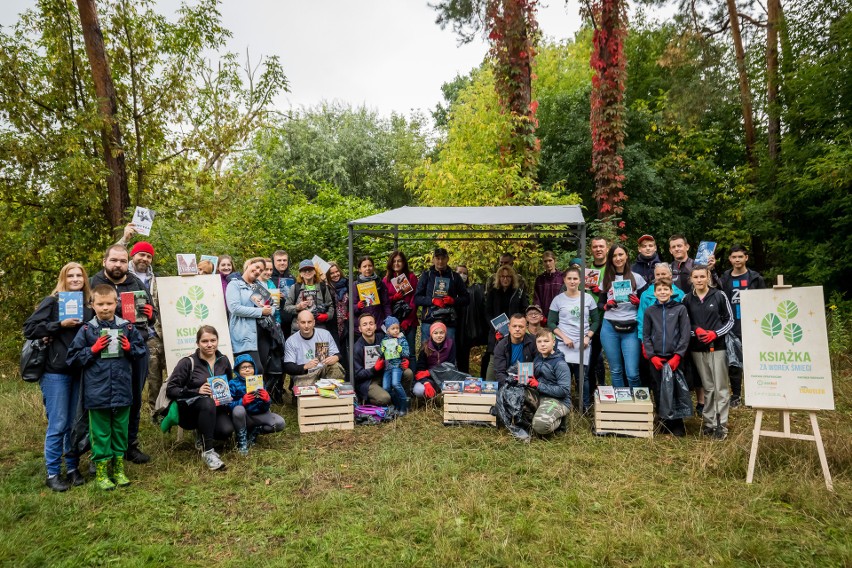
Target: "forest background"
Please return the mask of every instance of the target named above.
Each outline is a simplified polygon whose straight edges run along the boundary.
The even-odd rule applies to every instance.
[[[595,98],[595,53],[601,42],[600,9],[613,1],[589,3],[586,26],[571,39],[542,41],[530,25],[525,57],[529,86],[521,126],[506,102],[506,71],[485,0],[451,0],[436,6],[440,24],[452,26],[462,37],[484,32],[497,46],[478,68],[446,81],[443,104],[429,111],[383,116],[373,109],[337,102],[281,112],[274,98],[289,88],[285,69],[276,55],[255,61],[223,50],[229,33],[214,0],[186,3],[171,20],[157,13],[154,2],[113,0],[96,3],[115,96],[115,121],[122,143],[109,145],[87,53],[77,3],[66,0],[42,0],[12,27],[0,29],[0,254],[0,355],[11,356],[20,346],[20,324],[53,285],[60,266],[74,259],[96,272],[105,246],[114,241],[136,204],[155,210],[156,272],[173,275],[175,253],[231,254],[240,260],[284,247],[295,260],[316,255],[346,264],[346,221],[403,205],[485,205],[582,204],[594,232],[633,244],[641,233],[654,234],[665,259],[669,234],[684,233],[694,246],[701,240],[717,240],[722,262],[730,245],[740,242],[752,249],[751,265],[770,277],[783,273],[788,283],[824,285],[832,328],[848,331],[852,245],[852,15],[847,1],[777,2],[703,0],[679,5],[671,21],[646,21],[640,6],[623,26],[618,56],[627,64],[621,82],[616,206],[608,209],[592,166]],[[486,246],[453,246],[453,262],[465,262],[480,281],[492,273],[500,250],[514,250],[527,277],[539,271],[541,247],[497,241]],[[126,163],[126,200],[110,198],[106,154]],[[356,252],[387,259],[389,242],[363,239]],[[416,269],[424,268],[433,242],[405,247]]]

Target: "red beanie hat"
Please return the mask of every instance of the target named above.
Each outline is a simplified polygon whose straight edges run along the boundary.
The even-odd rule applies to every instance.
[[[133,246],[131,250],[131,257],[140,252],[148,253],[153,257],[155,253],[153,246],[148,242],[144,241],[140,241]]]

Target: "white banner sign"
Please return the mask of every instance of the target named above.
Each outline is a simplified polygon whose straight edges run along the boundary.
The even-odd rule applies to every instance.
[[[211,325],[216,328],[219,338],[218,349],[233,361],[233,355],[224,298],[220,276],[213,274],[187,277],[164,277],[157,280],[167,372],[169,376],[178,361],[196,350],[196,332],[201,325]]]
[[[750,407],[792,410],[834,410],[834,401],[822,287],[804,287],[755,290],[745,290],[741,294],[744,378],[747,403]]]

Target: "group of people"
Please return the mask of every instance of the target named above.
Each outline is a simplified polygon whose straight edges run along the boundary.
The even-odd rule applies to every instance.
[[[394,407],[398,417],[407,414],[410,396],[429,399],[439,394],[445,372],[469,373],[471,347],[484,346],[481,375],[502,385],[516,380],[519,362],[534,362],[534,376],[527,386],[540,394],[532,429],[544,435],[559,429],[571,407],[572,384],[583,384],[582,409],[591,407],[593,386],[604,384],[604,355],[608,363],[613,386],[650,386],[658,398],[663,367],[685,369],[697,393],[697,411],[703,415],[705,433],[727,434],[727,412],[741,397],[741,374],[732,367],[730,377],[725,356],[726,334],[739,335],[739,292],[765,286],[759,274],[747,268],[748,254],[740,245],[730,248],[731,269],[717,277],[713,257],[706,267],[693,264],[685,237],[676,234],[669,241],[672,265],[660,261],[653,236],[642,235],[633,265],[627,247],[592,238],[588,264],[574,258],[562,272],[552,251],[542,254],[544,271],[535,278],[532,295],[509,253],[502,256],[492,279],[483,285],[471,281],[466,265],[450,268],[448,250],[438,247],[432,253],[432,265],[418,276],[411,271],[403,251],[392,252],[380,277],[370,256],[358,259],[357,276],[351,284],[334,261],[320,274],[312,259],[299,262],[297,275],[290,274],[290,257],[284,250],[246,260],[238,272],[232,257],[221,254],[216,268],[222,282],[234,359],[233,363],[218,350],[218,331],[209,325],[198,328],[195,353],[179,361],[163,387],[164,355],[153,245],[143,240],[126,249],[136,229],[129,224],[121,240],[105,251],[102,270],[89,279],[84,267],[72,261],[62,268],[55,288],[23,325],[27,339],[43,339],[48,349],[47,365],[40,383],[48,420],[44,448],[48,487],[58,492],[86,482],[78,467],[80,455],[90,445],[96,483],[105,490],[128,483],[123,462],[147,463],[151,458],[139,448],[138,434],[145,383],[152,416],[162,389],[170,402],[165,420],[196,432],[196,444],[206,465],[213,470],[224,467],[213,442],[235,436],[238,452],[246,454],[258,435],[283,430],[284,419],[271,411],[271,403],[283,403],[287,375],[292,389],[325,379],[352,380],[359,402]],[[136,325],[121,319],[121,292],[136,291],[144,295],[145,324]],[[69,291],[84,293],[84,317],[59,320],[57,295]],[[232,400],[216,404],[208,378],[227,376]],[[118,356],[104,356],[111,341],[104,329],[118,330]],[[683,422],[665,420],[663,429],[683,436]],[[250,392],[245,379],[262,374],[263,386]],[[491,325],[503,314],[509,325]],[[350,322],[355,333],[349,354]]]

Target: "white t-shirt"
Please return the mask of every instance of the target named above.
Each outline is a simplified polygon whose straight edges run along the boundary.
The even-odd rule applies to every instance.
[[[619,302],[616,308],[609,310],[604,313],[604,319],[612,321],[625,321],[636,320],[638,308],[628,301]],[[633,288],[631,293],[637,294],[639,290],[645,286],[646,282],[640,274],[633,273],[633,277],[635,282],[635,288]],[[607,300],[614,299],[614,292],[611,286],[607,293]],[[614,281],[622,281],[624,276],[615,274]]]
[[[315,328],[313,336],[308,339],[303,338],[300,332],[296,332],[287,339],[285,346],[284,361],[290,363],[294,363],[299,365],[303,365],[316,358],[316,343],[327,343],[328,351],[328,356],[334,356],[340,353],[331,335],[327,330],[320,328]]]
[[[593,297],[585,292],[584,305],[584,328],[581,335],[580,328],[580,294],[573,298],[569,297],[564,293],[560,293],[554,298],[549,309],[558,312],[559,316],[558,327],[573,343],[575,347],[571,348],[560,341],[557,348],[562,352],[567,363],[580,363],[580,343],[582,336],[588,333],[590,329],[590,312],[598,307]],[[584,349],[584,365],[588,364],[591,349],[590,345]]]

